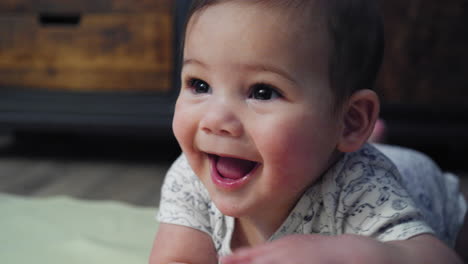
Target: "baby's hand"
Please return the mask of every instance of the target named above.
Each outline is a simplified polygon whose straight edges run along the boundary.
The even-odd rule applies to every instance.
[[[344,263],[350,264],[383,263],[394,263],[392,251],[392,247],[370,238],[354,235],[329,236],[313,235],[291,235],[272,242],[251,248],[241,249],[237,251],[232,255],[221,258],[223,264],[242,264],[246,263],[263,264],[282,263],[280,264],[295,263],[319,264]]]

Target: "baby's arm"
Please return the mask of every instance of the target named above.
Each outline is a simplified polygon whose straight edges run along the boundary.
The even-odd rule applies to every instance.
[[[357,264],[373,264],[377,263],[382,264],[432,264],[430,263],[438,264],[442,263],[451,264],[463,264],[454,252],[433,236],[424,234],[410,239],[401,241],[381,242],[371,238],[357,235],[325,236],[317,235],[296,235],[288,236],[272,242],[248,249],[242,249],[229,256],[222,258],[221,261],[224,264],[230,264],[253,263],[257,264],[290,263],[329,264],[334,263]]]
[[[434,236],[427,234],[416,236],[407,240],[385,242],[388,246],[395,247],[395,251],[397,254],[401,254],[399,263],[415,263],[413,264],[422,263],[445,263],[449,264],[454,263],[461,264],[463,263],[460,258],[456,255],[455,251],[451,249]],[[392,251],[388,251],[389,254]]]
[[[161,198],[157,218],[160,223],[158,229],[150,256],[150,264],[163,264],[176,263],[199,264],[206,264],[217,263],[217,255],[210,234],[210,225],[209,198],[207,193],[198,179],[191,169],[183,155],[181,155],[172,165],[165,178],[161,193]]]
[[[150,264],[186,263],[189,264],[217,264],[217,256],[210,236],[204,232],[188,227],[177,225],[162,223],[160,223],[150,256]]]

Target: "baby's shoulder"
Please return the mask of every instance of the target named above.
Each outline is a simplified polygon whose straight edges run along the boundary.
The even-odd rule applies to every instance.
[[[201,198],[207,202],[209,201],[209,197],[208,193],[206,189],[200,180],[192,169],[185,155],[182,153],[173,163],[170,167],[165,176],[164,183],[162,188],[163,194],[168,195],[181,194],[193,196],[194,195]]]
[[[331,181],[336,188],[343,189],[347,186],[351,186],[369,184],[377,182],[381,185],[397,185],[401,180],[401,176],[393,162],[381,152],[370,144],[365,144],[362,148],[355,152],[345,154],[341,160],[329,171],[327,175],[328,181]]]

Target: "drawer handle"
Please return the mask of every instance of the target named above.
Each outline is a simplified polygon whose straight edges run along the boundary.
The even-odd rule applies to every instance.
[[[79,14],[71,14],[73,13],[65,14],[55,14],[45,13],[43,14],[39,14],[39,21],[41,25],[46,26],[78,26],[81,20],[81,15]]]

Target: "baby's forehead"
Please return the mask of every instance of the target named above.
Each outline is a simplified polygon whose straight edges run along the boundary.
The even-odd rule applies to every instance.
[[[212,1],[215,3],[204,7],[193,13],[187,25],[186,34],[189,33],[191,25],[201,16],[205,13],[206,10],[219,5],[229,6],[236,9],[240,18],[244,13],[254,9],[259,10],[266,11],[270,17],[274,17],[281,25],[281,31],[275,32],[277,34],[289,35],[287,33],[296,35],[302,38],[307,37],[314,38],[318,37],[323,38],[328,38],[329,33],[326,12],[324,10],[325,5],[318,0],[226,0],[222,1]],[[259,20],[252,22],[256,24],[262,22],[262,18],[259,14]]]
[[[221,1],[215,4],[207,6],[194,13],[189,22],[186,31],[185,40],[192,38],[192,28],[201,25],[204,27],[203,33],[207,35],[211,35],[215,34],[221,36],[225,34],[237,36],[240,40],[250,37],[252,41],[257,40],[263,40],[271,41],[272,45],[280,43],[288,43],[288,47],[292,45],[298,48],[300,46],[306,50],[317,49],[316,43],[325,44],[319,46],[324,47],[329,46],[329,36],[325,17],[322,12],[317,12],[317,5],[309,3],[314,1],[305,1],[309,4],[299,5],[285,5],[283,1],[259,1],[232,0],[228,1]],[[249,35],[252,31],[252,29],[256,29],[259,34]],[[219,31],[219,25],[225,25],[224,29]],[[269,2],[280,2],[284,4],[273,4]],[[235,28],[231,28],[233,23],[236,24]],[[216,19],[216,23],[212,22]]]

